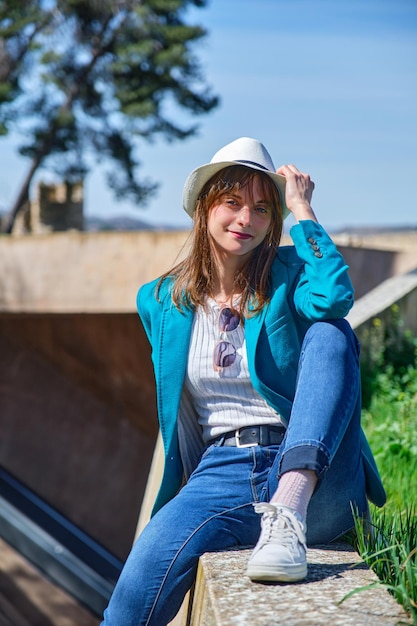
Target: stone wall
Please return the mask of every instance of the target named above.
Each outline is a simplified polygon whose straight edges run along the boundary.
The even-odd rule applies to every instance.
[[[135,308],[136,293],[139,285],[163,272],[177,257],[186,237],[182,232],[167,237],[156,233],[64,233],[29,237],[0,237],[0,419],[0,464],[121,559],[125,559],[133,540],[158,430],[155,406],[155,390],[148,343]]]
[[[179,257],[188,237],[188,232],[141,232],[114,232],[82,233],[76,232],[45,234],[36,236],[0,237],[0,311],[61,312],[136,312],[136,292],[140,285],[155,278],[170,267]]]
[[[148,343],[136,314],[27,314],[0,315],[0,464],[22,482],[121,559],[127,555],[133,539],[158,429],[155,406],[155,392]]]

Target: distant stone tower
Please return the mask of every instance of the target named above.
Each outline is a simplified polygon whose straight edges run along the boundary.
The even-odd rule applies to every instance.
[[[36,232],[48,230],[53,232],[71,230],[69,229],[83,230],[84,226],[83,211],[83,182],[73,183],[66,182],[58,185],[48,185],[44,183],[40,183],[38,187],[38,198],[32,203],[31,210],[31,228],[32,232]]]
[[[13,230],[14,234],[32,233],[37,234],[48,232],[54,232],[65,231],[73,229],[82,231],[84,227],[83,208],[83,182],[72,183],[66,182],[59,184],[46,184],[41,182],[38,186],[37,196],[20,215]]]

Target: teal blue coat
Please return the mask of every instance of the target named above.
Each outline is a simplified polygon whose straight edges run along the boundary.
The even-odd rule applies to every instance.
[[[295,246],[281,246],[272,267],[271,280],[271,300],[261,313],[249,317],[245,321],[245,335],[250,376],[253,386],[284,420],[288,421],[294,396],[299,355],[304,334],[312,322],[328,319],[340,319],[346,316],[353,304],[353,290],[345,262],[328,235],[319,224],[307,219],[292,227],[291,234]],[[183,480],[184,472],[179,449],[177,422],[186,368],[194,312],[185,308],[180,311],[172,304],[168,280],[162,285],[158,301],[155,296],[156,280],[141,287],[137,297],[138,311],[151,345],[157,392],[157,408],[165,455],[165,464],[162,482],[154,507],[154,513],[177,493]],[[369,499],[380,507],[385,503],[385,493],[368,443],[363,432],[361,441],[367,482],[367,494]]]

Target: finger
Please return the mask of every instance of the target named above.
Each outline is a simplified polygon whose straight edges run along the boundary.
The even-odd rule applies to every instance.
[[[287,174],[287,175],[291,173],[300,173],[298,169],[292,164],[283,164],[277,171],[277,173],[280,173],[284,175]]]
[[[294,174],[302,176],[308,176],[308,174],[305,174],[298,169],[294,164],[286,164],[288,165],[283,165],[275,172],[277,173],[286,176],[284,175],[289,175]]]
[[[304,174],[293,164],[288,164],[287,166],[293,173],[298,174]]]
[[[304,172],[299,171],[295,166],[288,166],[290,167],[292,172],[300,179],[298,180],[303,180],[305,185],[312,190],[314,189],[315,185],[311,178],[309,174]],[[294,167],[294,169],[291,168]]]
[[[289,173],[289,170],[287,165],[281,165],[276,171],[276,173],[280,175],[285,176]]]
[[[309,174],[302,172],[293,164],[289,164],[287,165],[283,165],[275,171],[277,172],[275,173],[285,176],[297,175],[305,180],[308,186],[313,190],[315,186],[314,182],[312,181]]]

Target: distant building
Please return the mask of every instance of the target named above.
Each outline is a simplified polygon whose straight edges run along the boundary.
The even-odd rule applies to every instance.
[[[72,229],[80,231],[84,230],[83,187],[83,182],[71,183],[67,182],[49,185],[41,182],[38,186],[36,199],[28,202],[26,207],[21,211],[16,220],[13,230],[13,234],[25,234],[30,233],[37,234],[51,232],[67,231]]]

